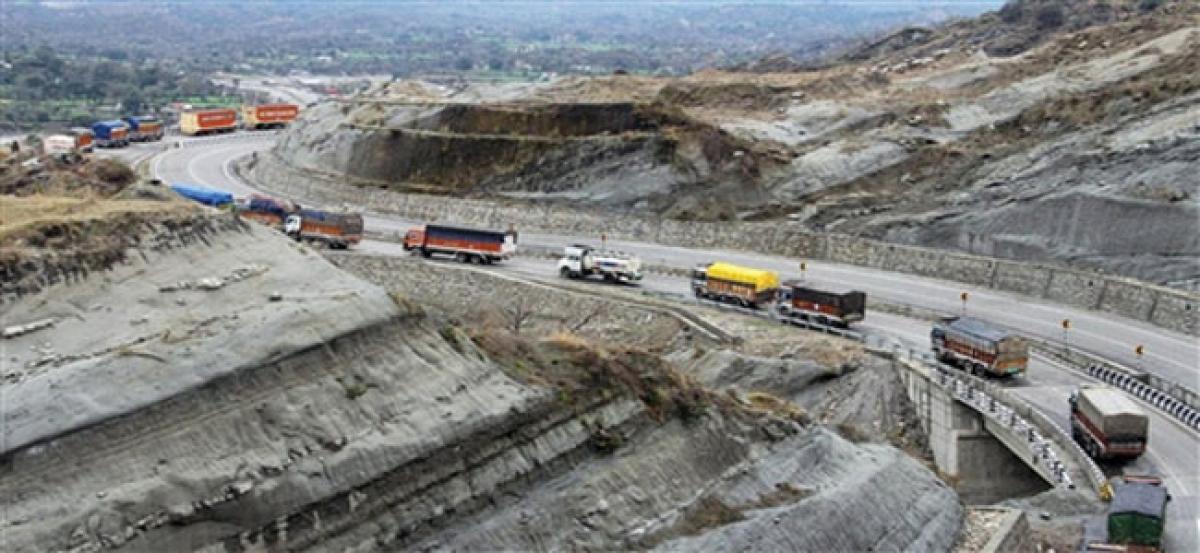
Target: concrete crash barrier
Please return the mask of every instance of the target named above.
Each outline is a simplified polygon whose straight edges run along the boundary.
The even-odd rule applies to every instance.
[[[998,259],[964,253],[891,243],[839,234],[819,233],[781,222],[707,222],[668,220],[647,216],[582,213],[551,206],[501,204],[494,201],[461,198],[449,203],[444,197],[386,190],[387,183],[362,180],[358,186],[345,186],[348,177],[313,168],[292,167],[271,152],[247,164],[238,164],[236,169],[261,188],[286,195],[329,203],[348,203],[369,209],[424,221],[505,227],[510,224],[527,231],[587,235],[605,234],[612,240],[647,241],[676,246],[739,250],[865,266],[879,269],[953,281],[1021,294],[1149,322],[1164,329],[1200,336],[1200,295],[1132,279],[1059,266]]]
[[[1148,375],[1151,380],[1164,382],[1168,388],[1175,388],[1175,392],[1183,395],[1176,395],[1164,391],[1153,384],[1148,384],[1114,367],[1097,364],[1087,366],[1087,372],[1091,376],[1125,391],[1139,398],[1192,429],[1200,431],[1200,411],[1195,404],[1195,393],[1164,380]]]
[[[1033,337],[1026,336],[1042,353],[1058,359],[1096,379],[1118,388],[1144,401],[1165,414],[1179,421],[1190,428],[1200,431],[1200,394],[1186,386],[1144,371],[1135,371],[1082,351],[1064,349]]]

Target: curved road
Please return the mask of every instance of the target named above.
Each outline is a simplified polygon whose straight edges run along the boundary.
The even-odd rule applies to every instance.
[[[967,312],[1060,344],[1063,338],[1060,321],[1068,317],[1073,323],[1068,339],[1071,346],[1131,367],[1138,363],[1133,351],[1135,343],[1145,345],[1143,369],[1200,390],[1200,344],[1195,337],[1167,331],[1143,322],[969,285],[843,264],[808,261],[807,279],[818,285],[856,288],[890,303],[911,305],[943,312],[961,312],[960,292],[970,292]],[[1151,417],[1150,450],[1140,459],[1124,467],[1105,467],[1107,471],[1162,475],[1174,498],[1168,507],[1167,551],[1200,551],[1200,436],[1146,405]],[[218,187],[242,196],[256,192],[230,172],[233,160],[273,145],[274,136],[258,136],[176,148],[154,159],[151,173],[165,181],[185,181]],[[1026,380],[1015,382],[1013,391],[1067,429],[1066,396],[1087,377],[1040,356],[1033,356]],[[608,246],[636,253],[645,263],[684,267],[717,259],[776,270],[784,274],[798,274],[798,260],[754,253],[706,250],[610,240]],[[863,331],[885,334],[914,349],[927,349],[928,322],[889,314],[872,312],[861,327]],[[554,278],[553,261],[521,258],[505,264],[505,269],[537,278]],[[685,297],[690,293],[686,279],[655,277],[643,281],[642,288]],[[402,232],[415,222],[383,214],[367,214],[366,227],[377,232]],[[581,241],[597,242],[596,238],[522,233],[522,244],[556,247]],[[393,255],[404,254],[397,244],[368,241],[362,244],[360,250]]]

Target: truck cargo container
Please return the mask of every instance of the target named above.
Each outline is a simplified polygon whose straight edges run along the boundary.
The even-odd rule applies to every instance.
[[[244,128],[251,129],[281,128],[295,120],[299,111],[299,105],[284,103],[253,105],[244,105],[242,109],[242,123]]]
[[[243,218],[256,221],[281,231],[283,231],[288,216],[300,211],[300,206],[291,201],[255,194],[237,203],[234,210]]]
[[[721,262],[717,262],[693,268],[691,283],[694,295],[699,298],[708,299],[754,308],[772,303],[775,299],[779,289],[778,273],[771,271],[743,267]]]
[[[783,283],[776,303],[778,315],[786,319],[796,319],[806,321],[813,321],[821,324],[846,327],[851,323],[864,320],[866,296],[862,291],[850,291],[843,293],[838,293],[811,287],[798,280],[790,280]]]
[[[512,230],[505,232],[436,225],[425,225],[409,230],[406,234],[403,246],[407,250],[416,252],[427,258],[435,254],[453,255],[460,262],[477,262],[485,264],[510,258],[516,251],[516,233]]]
[[[564,254],[558,263],[559,275],[565,278],[584,278],[590,276],[601,276],[605,281],[614,282],[632,282],[642,279],[640,259],[632,255],[619,252],[604,250],[599,250],[587,245],[572,245],[564,248]]]
[[[1069,401],[1072,436],[1090,456],[1096,459],[1107,459],[1118,458],[1131,459],[1140,456],[1146,449],[1149,420],[1144,411],[1121,391],[1105,387],[1083,387],[1071,395]]]
[[[1028,342],[1010,331],[971,317],[948,317],[936,322],[931,331],[932,349],[941,361],[957,366],[974,374],[1003,377],[1023,374],[1028,369]]]
[[[207,205],[214,206],[220,206],[229,204],[233,202],[233,196],[231,193],[221,190],[209,188],[197,185],[182,183],[171,183],[170,188],[185,198]]]
[[[363,219],[360,214],[350,213],[336,213],[313,209],[302,209],[297,212],[289,215],[285,223],[285,232],[297,240],[323,244],[331,248],[343,249],[359,243],[362,239],[363,227]]]
[[[74,138],[76,150],[81,153],[91,153],[94,148],[94,135],[91,129],[80,127],[69,129],[69,134]]]
[[[194,136],[206,134],[231,132],[235,130],[237,125],[237,113],[234,109],[226,108],[211,108],[207,109],[195,109],[184,111],[180,116],[180,130],[182,134]]]
[[[79,159],[81,154],[77,151],[75,138],[68,135],[50,135],[42,139],[42,149],[45,155],[65,162],[73,162]]]
[[[98,147],[109,148],[125,147],[129,144],[128,129],[127,125],[121,120],[108,120],[94,123],[91,129],[94,137],[94,142]]]
[[[1111,491],[1110,504],[1105,513],[1084,523],[1084,539],[1081,551],[1097,552],[1101,551],[1112,552],[1148,553],[1162,550],[1167,508],[1171,496],[1159,477],[1149,476],[1124,475],[1113,479],[1108,485]]]
[[[129,128],[129,140],[136,142],[157,141],[162,140],[164,133],[164,126],[160,120],[152,116],[133,116],[124,118],[124,119]]]

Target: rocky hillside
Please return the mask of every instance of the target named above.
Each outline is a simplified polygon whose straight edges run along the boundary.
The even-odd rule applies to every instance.
[[[553,294],[491,275],[406,259],[343,255],[338,265],[266,228],[181,202],[151,186],[90,180],[88,167],[28,171],[6,164],[24,196],[4,196],[3,253],[4,372],[0,385],[0,531],[6,551],[337,550],[464,549],[468,550],[665,549],[948,550],[959,536],[964,511],[954,491],[925,466],[920,435],[910,435],[895,373],[852,343],[799,336],[749,341],[741,348],[697,335],[661,311],[605,308],[593,299]],[[637,324],[643,341],[627,340],[621,330]],[[580,318],[555,318],[568,304]],[[865,382],[887,393],[861,394]],[[785,367],[771,360],[789,348]],[[861,409],[842,407],[852,393]],[[721,370],[733,358],[741,369]]]
[[[293,167],[334,174],[359,185],[413,192],[550,202],[687,219],[757,219],[996,256],[1063,262],[1188,288],[1198,282],[1200,192],[1194,174],[1200,141],[1200,5],[1186,0],[1107,2],[1083,0],[1015,0],[996,13],[934,29],[906,28],[811,69],[776,62],[735,71],[707,71],[673,80],[625,76],[565,80],[539,85],[478,86],[452,90],[420,83],[390,83],[353,100],[316,106],[281,141],[272,155]]]

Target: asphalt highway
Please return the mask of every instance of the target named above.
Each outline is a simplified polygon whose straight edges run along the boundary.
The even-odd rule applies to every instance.
[[[855,288],[889,303],[915,306],[944,313],[962,313],[961,292],[969,292],[965,312],[1060,344],[1065,338],[1071,346],[1131,367],[1135,366],[1200,390],[1200,345],[1196,338],[1116,316],[964,284],[823,261],[804,260],[808,268],[803,276],[814,285],[840,289]],[[1148,454],[1125,467],[1105,466],[1108,472],[1162,475],[1174,498],[1168,509],[1167,551],[1200,551],[1200,436],[1146,405],[1152,419]],[[230,164],[237,158],[271,147],[273,135],[173,148],[152,160],[151,173],[166,182],[183,181],[223,188],[239,196],[257,192],[230,172]],[[720,260],[779,271],[783,278],[800,277],[799,259],[743,252],[709,250],[610,240],[606,246],[638,254],[644,263],[682,267]],[[1088,377],[1043,358],[1035,357],[1025,378],[1012,384],[1017,394],[1047,414],[1063,428],[1067,428],[1067,394]],[[929,322],[874,311],[859,327],[866,332],[886,334],[909,348],[927,349]],[[557,279],[553,261],[519,257],[495,268],[528,277]],[[685,297],[690,293],[686,279],[650,274],[640,285],[646,290]],[[566,236],[521,232],[521,244],[555,247],[578,242],[599,244],[599,237]],[[399,234],[417,222],[379,213],[364,216],[368,230]],[[406,255],[396,243],[368,241],[358,247],[364,252],[389,255]],[[1073,327],[1065,337],[1060,325],[1063,318],[1070,319]],[[1133,348],[1139,344],[1145,347],[1144,359],[1138,360]],[[305,204],[305,198],[292,198]]]

